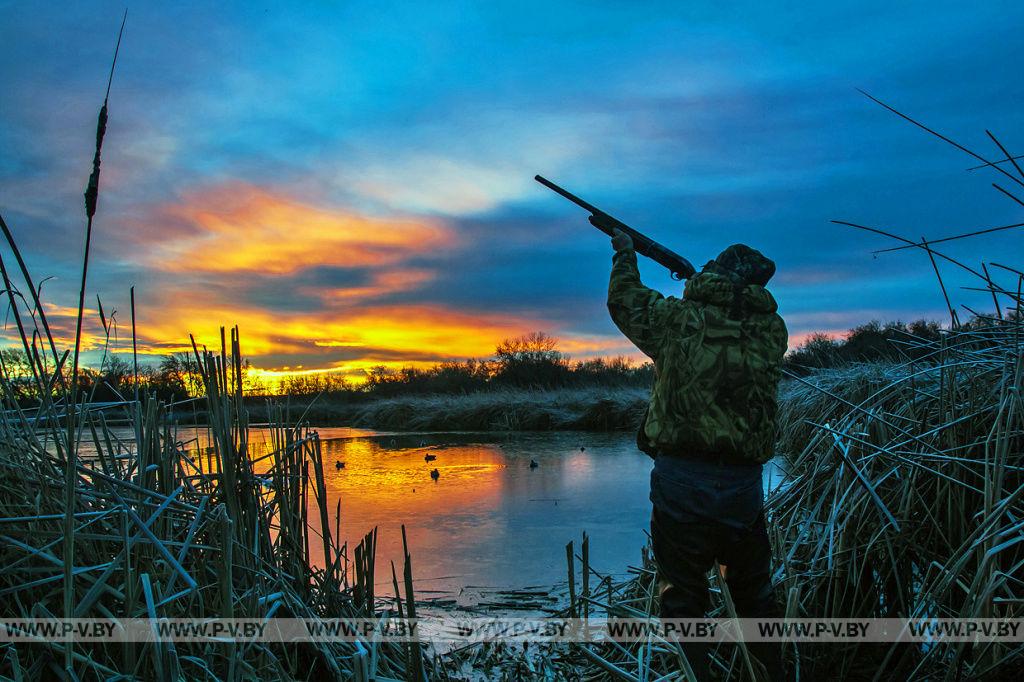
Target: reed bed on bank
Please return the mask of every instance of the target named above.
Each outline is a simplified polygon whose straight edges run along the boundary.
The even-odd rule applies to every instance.
[[[1024,429],[1021,299],[1017,293],[1010,318],[991,317],[952,331],[932,348],[934,361],[896,366],[859,382],[828,375],[806,383],[797,396],[818,407],[790,420],[783,441],[790,455],[790,482],[768,500],[781,594],[796,615],[815,617],[1021,617],[1024,613]],[[804,646],[794,649],[794,664],[812,677],[830,672],[841,676],[868,678],[877,671],[907,679],[985,678],[1020,668],[1024,649],[1021,645],[982,643],[973,646],[946,644],[931,646],[865,644]]]
[[[383,617],[385,604],[374,599],[373,581],[374,545],[372,533],[352,552],[338,541],[338,510],[328,506],[319,438],[315,432],[289,427],[279,409],[272,433],[273,451],[259,458],[249,457],[247,417],[241,406],[238,333],[232,333],[231,349],[216,354],[198,349],[210,416],[208,453],[197,453],[178,441],[164,417],[166,406],[144,396],[116,407],[128,416],[134,435],[119,438],[106,422],[111,406],[93,410],[84,399],[74,411],[58,399],[30,411],[4,398],[0,439],[0,618],[92,617],[103,618],[294,618]],[[423,677],[420,649],[366,642],[250,643],[72,643],[41,641],[0,645],[0,672],[14,679],[103,679],[121,676],[134,679],[402,679]],[[71,554],[65,553],[64,525],[69,518],[74,540]],[[70,491],[65,490],[64,471],[71,461],[74,469]],[[411,586],[411,563],[405,560],[405,587]],[[71,581],[64,580],[64,564],[71,565]],[[68,455],[88,447],[90,456]],[[72,422],[70,443],[65,422]]]

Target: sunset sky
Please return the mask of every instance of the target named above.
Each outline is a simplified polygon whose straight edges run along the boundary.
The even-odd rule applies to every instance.
[[[702,265],[731,242],[749,242],[777,261],[779,273],[771,286],[796,343],[811,331],[838,331],[874,319],[946,318],[943,300],[926,255],[916,251],[871,256],[891,241],[828,223],[835,217],[929,239],[1023,220],[1021,208],[991,188],[992,171],[966,171],[977,163],[875,105],[855,90],[860,87],[984,154],[999,155],[984,133],[989,128],[1012,150],[1024,154],[1023,3],[838,2],[770,3],[484,2],[132,3],[111,96],[87,303],[117,310],[119,351],[130,350],[128,289],[137,286],[140,346],[149,357],[184,348],[189,331],[212,344],[221,325],[241,325],[244,353],[261,369],[337,369],[355,377],[373,364],[417,364],[491,354],[500,338],[535,330],[550,332],[574,358],[632,352],[606,316],[609,241],[587,224],[584,213],[532,181],[540,172]],[[65,334],[72,329],[85,224],[81,197],[90,168],[95,128],[123,3],[0,3],[0,209],[22,247],[49,303],[52,320]],[[950,244],[947,252],[975,264],[984,259],[1019,266],[1024,235],[1012,231]],[[955,301],[990,310],[991,299],[958,287],[973,284],[947,266],[942,270]],[[668,294],[681,290],[658,265],[643,263],[645,280]],[[90,315],[87,359],[97,360],[101,326]]]

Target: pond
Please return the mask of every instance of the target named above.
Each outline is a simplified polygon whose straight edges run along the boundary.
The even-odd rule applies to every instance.
[[[550,585],[566,579],[565,544],[575,540],[577,553],[583,531],[590,536],[590,562],[598,572],[623,575],[629,564],[638,564],[650,512],[648,497],[650,459],[637,451],[632,438],[624,434],[548,433],[505,435],[483,434],[425,434],[346,438],[326,441],[324,449],[329,494],[341,499],[343,532],[352,547],[362,534],[378,526],[377,575],[390,580],[390,559],[401,569],[401,524],[405,524],[417,590],[472,595],[482,588],[521,588]],[[345,461],[344,469],[334,469],[334,461]],[[435,481],[429,474],[434,468],[439,474]],[[437,460],[424,461],[429,454]]]
[[[363,535],[378,527],[375,579],[378,595],[393,594],[390,561],[394,561],[400,580],[403,560],[401,526],[405,525],[418,597],[454,598],[461,604],[473,603],[490,590],[546,588],[566,581],[565,544],[574,540],[577,555],[583,531],[590,537],[590,562],[597,572],[622,578],[630,565],[639,565],[650,513],[648,494],[651,460],[637,450],[632,433],[545,432],[541,433],[381,433],[351,428],[317,427],[321,438],[332,529],[337,501],[341,500],[341,535],[348,543],[350,558]],[[269,431],[253,427],[249,436],[253,455],[269,450]],[[207,444],[205,429],[179,428],[176,439]],[[766,466],[766,489],[775,470]]]

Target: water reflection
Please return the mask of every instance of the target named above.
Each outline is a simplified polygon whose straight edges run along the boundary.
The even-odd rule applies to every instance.
[[[374,526],[378,526],[378,576],[390,576],[389,560],[401,557],[400,524],[406,524],[418,590],[456,591],[463,586],[517,587],[552,584],[565,578],[564,545],[586,530],[591,537],[591,562],[598,571],[620,572],[637,560],[649,512],[647,498],[649,459],[635,451],[630,438],[616,434],[543,434],[496,438],[492,436],[430,436],[413,448],[390,436],[352,438],[325,442],[325,461],[345,461],[345,468],[328,471],[329,496],[341,500],[342,534],[352,544]],[[431,480],[430,471],[437,468],[439,479]],[[424,461],[427,454],[437,456],[435,461]],[[531,459],[540,465],[531,469]]]

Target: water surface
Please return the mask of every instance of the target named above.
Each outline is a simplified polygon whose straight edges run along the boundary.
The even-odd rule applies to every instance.
[[[566,581],[565,544],[574,540],[577,554],[583,532],[590,537],[590,564],[600,573],[623,577],[629,565],[638,565],[650,514],[648,495],[651,460],[636,449],[632,433],[551,432],[518,434],[472,433],[414,434],[382,433],[350,428],[325,427],[316,429],[322,439],[330,522],[334,531],[336,503],[341,501],[341,533],[352,557],[359,540],[374,527],[378,528],[376,578],[378,594],[391,594],[391,560],[400,574],[403,560],[401,526],[405,525],[418,595],[456,597],[460,603],[471,603],[489,589],[548,587]],[[176,438],[205,452],[209,441],[204,428],[178,428]],[[255,457],[270,450],[268,429],[251,428],[250,449]],[[311,519],[320,519],[314,508]]]
[[[595,570],[622,575],[629,564],[638,564],[650,511],[648,497],[650,459],[636,450],[632,437],[622,434],[546,433],[500,436],[485,434],[448,434],[344,438],[324,442],[329,496],[341,500],[343,533],[353,545],[364,532],[378,526],[378,575],[390,576],[390,558],[401,567],[401,524],[405,524],[418,588],[458,592],[459,588],[548,586],[566,578],[565,544],[575,540],[577,553],[583,531],[590,535],[590,558]],[[333,468],[334,461],[345,461],[345,469]],[[435,467],[440,475],[436,481],[429,476]],[[424,461],[427,454],[437,457],[435,461]]]

